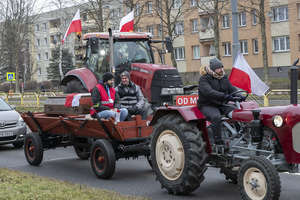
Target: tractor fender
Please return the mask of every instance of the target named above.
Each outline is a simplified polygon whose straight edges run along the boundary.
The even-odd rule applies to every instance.
[[[171,113],[178,114],[183,117],[183,119],[187,122],[195,120],[204,120],[205,118],[205,117],[198,108],[197,106],[180,106],[182,107],[174,106],[170,106],[166,107],[159,107],[156,111],[150,123],[150,125],[152,125],[154,124],[163,116]]]
[[[89,91],[90,91],[94,88],[97,83],[98,82],[96,77],[92,71],[87,68],[80,68],[72,70],[71,70],[68,72],[67,73],[61,82],[61,85],[67,85],[67,81],[68,82],[71,80],[77,79],[77,80],[81,81],[82,85]]]

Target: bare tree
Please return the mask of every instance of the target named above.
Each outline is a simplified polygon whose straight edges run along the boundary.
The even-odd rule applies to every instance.
[[[10,72],[15,72],[16,78],[16,92],[20,92],[20,78],[24,72],[25,66],[27,65],[28,59],[26,59],[28,55],[29,48],[28,47],[29,40],[33,33],[32,26],[36,18],[33,16],[35,4],[35,0],[7,0],[0,2],[0,7],[2,8],[0,11],[1,18],[3,21],[1,24],[2,29],[1,34],[1,62],[1,71]]]
[[[174,39],[183,34],[184,27],[183,22],[183,18],[187,16],[189,13],[190,9],[189,5],[190,1],[188,0],[156,0],[156,6],[153,8],[157,17],[158,17],[161,23],[162,31],[163,35],[170,38],[173,43]],[[174,53],[172,50],[171,55],[171,59],[173,66],[177,68],[177,64]]]
[[[209,16],[207,17],[212,17],[213,19],[212,28],[213,26],[214,34],[214,43],[215,53],[216,57],[220,59],[220,40],[219,23],[220,19],[224,13],[224,11],[228,11],[228,5],[230,4],[229,0],[200,0],[198,3],[198,7],[204,15],[205,14]]]

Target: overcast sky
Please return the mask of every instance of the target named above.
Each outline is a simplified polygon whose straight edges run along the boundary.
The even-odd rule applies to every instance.
[[[75,5],[81,3],[87,2],[87,0],[36,0],[36,8],[37,12],[46,12],[52,10],[54,10],[59,8],[59,2],[63,3],[62,4],[62,7],[67,7]]]

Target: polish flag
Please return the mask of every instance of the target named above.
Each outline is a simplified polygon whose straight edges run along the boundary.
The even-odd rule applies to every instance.
[[[132,11],[129,13],[121,19],[120,24],[120,26],[119,31],[122,32],[132,32],[134,29],[134,11]]]
[[[269,88],[256,74],[253,70],[248,64],[241,53],[239,53],[234,63],[231,73],[229,77],[229,81],[235,86],[258,96],[263,96]]]
[[[65,107],[78,107],[80,104],[80,98],[83,96],[90,96],[90,93],[71,93],[73,94],[69,94],[66,96]]]
[[[82,31],[82,28],[80,16],[80,10],[78,9],[69,26],[66,32],[62,41],[62,45],[63,44],[65,40],[68,35],[74,32],[76,32],[76,34],[80,36]]]

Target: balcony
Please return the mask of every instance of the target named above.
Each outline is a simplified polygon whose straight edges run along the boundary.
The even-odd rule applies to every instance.
[[[207,41],[210,41],[214,39],[214,30],[211,28],[201,28],[200,32],[199,33],[199,38],[200,42],[205,41],[203,42]]]

